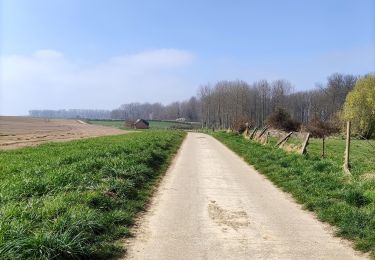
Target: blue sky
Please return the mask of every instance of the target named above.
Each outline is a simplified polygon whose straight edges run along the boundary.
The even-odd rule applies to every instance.
[[[283,78],[290,80],[296,90],[312,89],[318,81],[324,83],[327,76],[335,72],[361,74],[375,71],[375,1],[358,0],[292,1],[184,1],[156,0],[152,1],[46,0],[0,0],[1,6],[0,57],[1,61],[0,114],[27,114],[28,109],[49,108],[114,108],[123,103],[135,101],[161,102],[166,103],[176,100],[182,100],[196,94],[199,85],[224,79],[242,79],[251,82],[262,79],[273,80]]]

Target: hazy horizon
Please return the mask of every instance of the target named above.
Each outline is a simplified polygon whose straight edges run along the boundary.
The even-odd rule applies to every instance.
[[[270,80],[285,79],[291,81],[295,91],[313,89],[316,83],[325,83],[328,76],[334,73],[361,75],[375,71],[375,2],[370,0],[360,1],[271,1],[266,2],[244,1],[235,2],[195,1],[176,2],[167,0],[134,2],[124,1],[103,2],[99,1],[56,1],[38,0],[34,1],[18,0],[13,1],[1,0],[0,58],[0,115],[27,115],[31,109],[114,109],[124,103],[139,102],[159,102],[163,104],[185,100],[196,94],[200,85],[225,80],[241,79],[250,83],[264,79]]]

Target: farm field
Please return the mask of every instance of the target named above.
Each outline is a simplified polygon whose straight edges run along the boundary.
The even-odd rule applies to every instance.
[[[350,154],[351,172],[355,177],[365,176],[375,174],[375,140],[363,140],[351,138]],[[335,137],[329,137],[325,139],[325,159],[334,161],[336,164],[343,165],[344,160],[345,142],[345,138]],[[309,143],[307,150],[308,157],[316,157],[320,158],[322,153],[322,139],[314,138],[310,138]],[[303,138],[291,137],[287,142],[287,144],[291,144],[297,147],[302,147]],[[276,145],[278,138],[270,137],[269,140],[269,145],[272,146]]]
[[[193,128],[200,127],[200,124],[196,123],[192,123],[192,124],[188,123],[178,122],[173,121],[153,120],[148,120],[148,121],[150,125],[150,129],[161,129],[182,128]],[[132,129],[130,128],[126,128],[124,124],[124,120],[89,120],[88,122],[91,124],[107,126],[115,127],[121,129]]]
[[[97,125],[89,125],[82,121],[78,120],[53,119],[49,119],[26,117],[22,117],[0,116],[0,149],[12,149],[27,146],[32,146],[47,142],[58,141],[63,141],[109,135],[123,134],[127,132],[118,129]]]
[[[0,151],[0,256],[5,259],[49,259],[53,258],[64,259],[68,258],[83,259],[105,259],[119,255],[123,252],[122,245],[118,240],[129,235],[129,229],[136,213],[143,209],[153,189],[153,185],[160,175],[164,172],[186,134],[179,131],[152,131],[150,132],[140,132],[123,135],[101,137],[60,143],[53,143],[7,151]]]
[[[128,129],[126,128],[125,128],[124,121],[122,120],[89,120],[88,123],[94,125],[99,125],[111,127],[122,129]]]
[[[362,176],[375,175],[375,140],[365,140],[351,139],[350,154],[351,172],[354,176],[358,177]],[[338,164],[343,165],[345,146],[345,140],[336,138],[327,138],[325,141],[325,156],[326,158],[334,161]],[[312,138],[308,147],[308,155],[317,157],[321,156],[322,144],[322,140],[320,139]]]
[[[342,169],[343,140],[328,140],[327,145],[327,159],[320,159],[319,140],[313,139],[307,156],[284,152],[282,149],[276,149],[271,145],[262,145],[256,142],[247,140],[241,136],[231,133],[216,132],[211,134],[226,145],[268,178],[283,190],[291,193],[295,199],[307,209],[315,212],[320,220],[336,226],[338,235],[353,240],[356,248],[366,252],[370,252],[375,258],[375,188],[374,157],[372,152],[365,153],[365,141],[355,140],[353,146],[353,166],[353,178],[345,176]]]

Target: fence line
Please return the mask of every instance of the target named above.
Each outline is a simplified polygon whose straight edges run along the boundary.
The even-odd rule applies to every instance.
[[[256,134],[259,129],[256,126],[251,132],[249,127],[243,134],[243,137],[247,139],[254,140],[262,144],[270,144],[271,131],[269,131],[269,126],[264,126],[257,136]],[[347,126],[344,155],[343,166],[343,170],[345,174],[351,175],[350,170],[351,165],[350,164],[350,154],[351,132],[350,134],[351,123],[347,121]],[[290,149],[293,150],[299,154],[303,155],[308,154],[308,147],[311,135],[310,133],[306,133],[305,137],[303,139],[302,146],[293,147],[293,145],[289,146]],[[274,146],[276,148],[281,148],[287,143],[290,138],[296,132],[290,132],[280,138],[279,139]],[[322,152],[321,156],[324,158],[326,156],[325,145],[326,147],[325,136],[322,139]],[[368,141],[369,145],[373,148],[372,144]],[[261,137],[264,136],[264,138]]]

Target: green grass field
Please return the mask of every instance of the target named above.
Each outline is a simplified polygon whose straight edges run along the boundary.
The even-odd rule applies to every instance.
[[[364,140],[352,139],[351,141],[350,158],[351,168],[351,172],[355,177],[359,177],[364,174],[375,174],[375,140],[368,141]],[[344,161],[345,140],[337,138],[327,138],[325,141],[325,157],[337,163],[342,165]],[[321,156],[322,146],[322,139],[310,139],[310,143],[307,149],[309,155],[318,157]]]
[[[188,123],[171,121],[155,120],[148,120],[150,129],[188,129],[199,128],[201,124],[195,123]],[[126,128],[124,122],[124,120],[90,120],[89,123],[119,128],[122,129],[132,129],[130,128]]]
[[[0,152],[0,259],[105,259],[121,255],[123,246],[118,240],[129,235],[129,229],[137,212],[143,209],[160,174],[165,171],[172,157],[181,143],[185,134],[180,131],[152,131],[132,133],[123,135],[88,139],[63,143],[52,143],[29,148]]]
[[[375,174],[375,140],[361,140],[352,138],[351,143],[350,156],[351,172],[354,177],[359,177],[362,175]],[[331,160],[338,164],[343,165],[344,159],[345,143],[345,139],[338,137],[329,137],[325,139],[325,157],[327,160]],[[322,139],[314,138],[309,139],[309,144],[307,148],[307,152],[308,156],[317,157],[321,157],[322,151]],[[291,144],[297,147],[301,147],[304,140],[296,137],[292,137],[288,139],[287,144],[289,145]],[[269,137],[269,145],[274,146],[278,140],[274,137]]]
[[[149,121],[150,125],[150,128],[153,129],[153,128],[160,129],[167,129],[177,125],[186,126],[186,124],[180,123],[179,122],[167,121],[151,120]]]
[[[129,128],[125,128],[124,121],[122,120],[91,120],[87,123],[101,125],[112,127],[123,129],[127,129]]]
[[[262,145],[254,141],[245,140],[242,136],[231,133],[216,132],[211,134],[246,160],[283,190],[291,193],[297,201],[303,204],[307,209],[315,212],[320,219],[338,227],[337,235],[353,240],[357,249],[370,252],[375,258],[375,177],[373,165],[374,157],[372,153],[360,154],[365,152],[363,143],[354,142],[353,149],[357,155],[353,157],[353,163],[357,164],[356,174],[351,178],[343,175],[341,155],[343,149],[341,140],[328,141],[327,148],[331,158],[321,159],[319,155],[318,141],[312,140],[309,155],[305,156],[293,153],[288,153],[281,149],[277,149],[270,145]],[[361,178],[366,171],[372,172],[373,178]],[[357,173],[363,170],[362,174]]]

